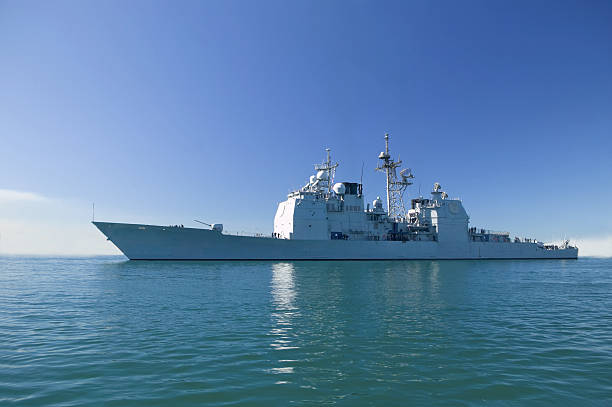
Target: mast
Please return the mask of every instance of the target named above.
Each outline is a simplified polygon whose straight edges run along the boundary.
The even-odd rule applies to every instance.
[[[331,149],[326,147],[326,161],[321,164],[315,164],[315,170],[320,171],[325,171],[327,175],[327,192],[331,194],[331,189],[333,185],[333,181],[335,176],[335,170],[338,166],[337,162],[332,164],[331,157],[331,153],[330,155]]]
[[[392,159],[389,150],[389,135],[385,133],[385,151],[380,153],[378,157],[382,161],[376,169],[378,171],[384,171],[386,175],[387,211],[390,218],[399,218],[406,217],[406,211],[403,202],[403,193],[407,187],[413,183],[412,180],[414,177],[409,168],[401,170],[398,179],[396,169],[401,167],[402,161],[400,160],[396,161]]]
[[[390,157],[389,150],[389,137],[388,133],[384,135],[385,141],[385,154],[378,155],[380,160],[381,157],[384,161],[383,167],[386,173],[386,185],[387,207],[389,216],[391,216],[391,181],[392,183],[391,176],[391,171],[396,168],[393,162]]]

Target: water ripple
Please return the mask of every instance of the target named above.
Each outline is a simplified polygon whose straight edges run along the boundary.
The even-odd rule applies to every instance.
[[[62,259],[0,257],[0,405],[48,406],[89,405],[121,406],[322,405],[549,405],[554,403],[605,406],[612,402],[612,260],[460,262],[260,262],[218,263],[127,262],[119,258]]]

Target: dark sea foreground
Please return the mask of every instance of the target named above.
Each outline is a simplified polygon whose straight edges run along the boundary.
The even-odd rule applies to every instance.
[[[79,258],[34,258],[0,257],[0,405],[36,406],[224,406],[228,405],[279,406],[297,405],[390,406],[419,405],[612,405],[612,259],[581,259],[574,261],[254,262],[130,262],[121,257]]]

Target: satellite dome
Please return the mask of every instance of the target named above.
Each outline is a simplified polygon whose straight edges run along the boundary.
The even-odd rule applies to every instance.
[[[320,170],[319,172],[318,170],[316,177],[320,180],[324,180],[324,181],[328,179],[328,175],[326,171],[322,170]]]
[[[383,208],[382,207],[382,202],[380,198],[381,197],[377,197],[373,202],[373,207],[377,209]]]
[[[338,195],[344,195],[346,191],[346,188],[344,184],[342,183],[335,183],[333,187],[333,191]]]

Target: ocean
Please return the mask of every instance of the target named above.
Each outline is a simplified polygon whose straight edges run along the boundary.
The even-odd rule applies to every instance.
[[[0,262],[0,406],[289,406],[332,405],[347,406],[466,405],[535,405],[612,406],[612,259],[491,261],[253,262],[132,262],[120,257],[62,258],[1,257]]]

